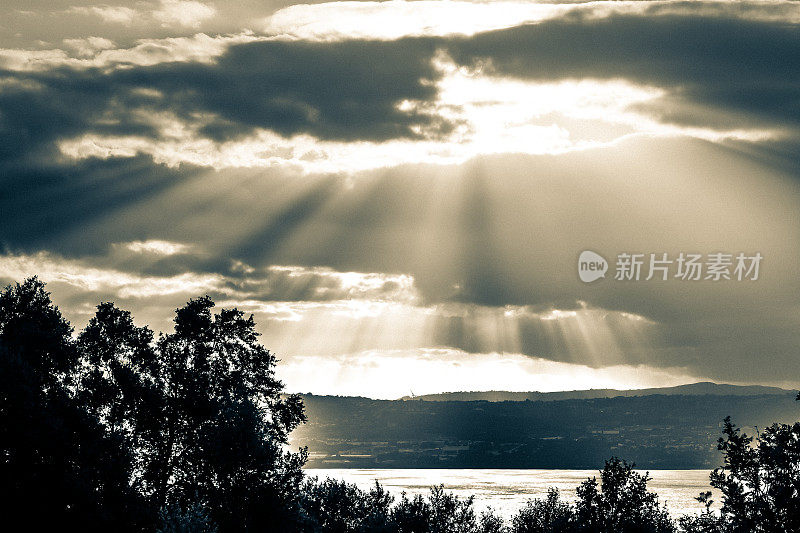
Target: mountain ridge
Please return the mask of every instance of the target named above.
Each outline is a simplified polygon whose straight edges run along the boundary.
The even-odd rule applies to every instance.
[[[707,395],[722,396],[746,396],[794,394],[793,390],[770,386],[721,384],[706,381],[668,387],[659,387],[640,389],[591,389],[567,391],[542,392],[538,391],[517,392],[509,391],[463,391],[439,393],[401,397],[399,400],[412,401],[487,401],[491,402],[514,401],[554,401],[574,399],[587,399],[648,396],[653,395],[678,395],[701,396]]]

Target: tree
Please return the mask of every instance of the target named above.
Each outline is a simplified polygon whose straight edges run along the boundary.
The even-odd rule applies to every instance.
[[[68,527],[83,530],[125,530],[192,528],[201,523],[206,530],[236,531],[253,530],[291,531],[296,526],[305,452],[287,452],[288,433],[305,419],[300,397],[283,394],[283,384],[274,377],[275,356],[259,344],[253,317],[231,308],[212,315],[213,301],[208,297],[192,300],[176,312],[175,331],[156,340],[148,328],[135,326],[131,315],[109,303],[100,304],[93,319],[74,341],[71,328],[51,301],[43,283],[34,278],[0,292],[0,498],[7,513],[29,513],[37,529]]]
[[[8,285],[0,294],[0,339],[8,352],[7,356],[14,359],[31,370],[33,378],[42,390],[52,390],[64,385],[74,370],[78,361],[77,351],[71,339],[72,328],[53,304],[43,282],[34,277],[25,280],[23,284]]]
[[[664,507],[659,506],[657,494],[647,491],[648,475],[635,473],[633,465],[617,458],[613,458],[605,462],[605,466],[601,473],[601,485],[599,489],[596,478],[585,480],[577,490],[576,516],[579,531],[590,531],[594,533],[666,533],[675,531],[675,527]]]
[[[715,470],[711,473],[711,484],[722,492],[722,515],[730,532],[765,532],[775,533],[800,531],[800,423],[791,424],[774,424],[763,431],[754,446],[754,439],[742,432],[727,417],[724,422],[723,438],[719,439],[718,448],[725,453],[724,466]]]
[[[303,485],[302,494],[302,517],[300,530],[309,533],[323,532],[328,533],[388,533],[394,530],[391,523],[390,510],[393,499],[378,483],[368,492],[363,491],[354,484],[328,478],[321,482],[314,478],[308,478]]]
[[[176,312],[174,333],[163,336],[157,342],[157,355],[151,378],[163,396],[163,407],[156,414],[162,436],[156,448],[150,474],[157,503],[161,506],[175,504],[185,508],[194,503],[204,506],[222,531],[285,527],[296,511],[305,454],[285,451],[289,433],[305,419],[301,399],[295,395],[283,396],[283,384],[274,377],[275,356],[259,343],[254,321],[235,309],[224,309],[212,316],[213,300],[203,297],[189,302]]]
[[[6,520],[22,519],[31,530],[70,529],[86,531],[124,531],[136,529],[139,518],[139,497],[129,488],[130,462],[125,450],[116,439],[108,437],[99,423],[74,397],[74,378],[79,358],[77,348],[71,337],[72,329],[53,304],[41,281],[32,277],[23,283],[6,287],[0,294],[0,504]]]
[[[461,499],[450,493],[445,492],[443,485],[432,487],[429,496],[429,505],[431,517],[429,530],[433,533],[470,533],[476,530],[477,523],[473,505],[474,497],[470,496],[465,499]]]
[[[184,510],[177,505],[173,504],[162,509],[159,514],[159,526],[155,533],[217,533],[218,529],[209,518],[208,514],[204,508],[197,503]]]
[[[465,499],[461,499],[450,493],[445,492],[442,485],[431,488],[427,499],[419,495],[409,498],[404,492],[399,501],[392,509],[391,516],[392,530],[401,533],[475,533],[479,531],[494,531],[493,527],[497,520],[491,513],[484,513],[480,519],[476,518],[473,504],[475,499],[471,496]]]
[[[477,533],[506,533],[508,530],[505,525],[504,519],[495,514],[491,508],[488,508],[481,513],[478,523]]]
[[[694,499],[704,506],[704,510],[698,515],[687,515],[679,518],[678,523],[680,527],[680,531],[684,533],[723,533],[725,530],[725,522],[710,509],[714,502],[711,491],[703,491]]]
[[[574,530],[575,524],[574,509],[567,503],[563,502],[557,489],[550,489],[545,500],[537,499],[532,500],[512,519],[511,533],[567,533]]]
[[[157,381],[158,358],[153,346],[153,332],[147,327],[136,327],[129,312],[116,308],[111,302],[99,304],[95,315],[78,337],[81,364],[76,396],[83,407],[102,424],[108,437],[118,440],[131,455],[132,464],[130,484],[137,492],[147,498],[152,498],[154,491],[152,480],[153,463],[162,438],[158,415],[163,412],[163,399]]]

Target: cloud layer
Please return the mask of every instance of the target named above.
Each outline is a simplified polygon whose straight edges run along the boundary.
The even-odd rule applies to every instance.
[[[304,364],[342,369],[327,391],[357,392],[358,371],[387,377],[405,355],[410,368],[441,368],[442,360],[464,363],[463,386],[471,389],[484,373],[487,388],[502,388],[501,373],[488,373],[491,360],[551,377],[557,372],[608,379],[613,368],[634,386],[699,379],[790,384],[800,381],[800,301],[794,260],[800,255],[800,159],[800,37],[796,2],[588,2],[584,3],[350,2],[296,5],[241,2],[238,7],[194,0],[136,3],[4,7],[12,20],[51,21],[59,30],[45,41],[28,25],[13,34],[0,27],[0,276],[5,283],[36,273],[49,282],[66,313],[81,325],[101,298],[132,309],[138,320],[167,331],[172,310],[188,298],[206,293],[256,314],[266,344],[279,352],[301,391]],[[619,253],[762,253],[764,270],[757,282],[579,282],[575,258],[587,248],[612,259]],[[75,28],[54,22],[57,13],[81,21]]]

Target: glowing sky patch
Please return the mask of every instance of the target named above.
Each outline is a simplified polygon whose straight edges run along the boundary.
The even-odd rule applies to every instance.
[[[189,252],[192,248],[190,245],[160,240],[149,240],[147,241],[135,241],[127,243],[120,243],[119,245],[133,252],[138,253],[161,255],[167,256]]]
[[[613,366],[600,369],[565,363],[552,362],[520,355],[488,353],[478,354],[442,349],[426,349],[417,351],[385,352],[370,351],[336,357],[300,357],[282,361],[279,370],[279,376],[291,390],[321,394],[361,395],[379,399],[395,399],[412,394],[420,395],[434,392],[485,390],[524,391],[552,391],[606,388],[628,389],[678,385],[693,380],[683,369],[656,369],[643,366]]]
[[[284,8],[267,18],[259,25],[265,34],[286,38],[326,41],[356,39],[396,39],[407,36],[473,35],[480,32],[540,22],[567,16],[579,16],[589,20],[624,14],[641,15],[651,13],[661,15],[688,13],[699,15],[711,14],[795,23],[800,22],[800,8],[790,3],[778,1],[756,2],[732,2],[727,0],[692,2],[677,0],[653,1],[598,1],[576,2],[504,1],[495,2],[416,0],[390,0],[385,2],[350,1],[295,5]]]
[[[459,125],[454,131],[443,139],[348,143],[319,140],[305,134],[287,138],[264,129],[247,139],[218,143],[199,134],[205,120],[198,116],[192,123],[164,113],[152,114],[142,109],[140,116],[161,131],[161,138],[86,136],[60,141],[61,153],[75,159],[125,157],[148,154],[157,162],[173,167],[186,163],[219,169],[242,167],[272,167],[297,169],[305,173],[358,171],[410,163],[458,164],[480,154],[514,153],[557,154],[609,145],[632,135],[668,136],[686,136],[719,142],[725,140],[764,140],[782,137],[780,130],[748,129],[721,130],[664,124],[634,108],[665,96],[664,90],[654,87],[644,87],[620,80],[590,80],[537,83],[505,79],[457,68],[443,56],[436,63],[444,74],[438,85],[438,99],[432,103],[403,101],[396,104],[400,110],[422,112],[442,117]]]

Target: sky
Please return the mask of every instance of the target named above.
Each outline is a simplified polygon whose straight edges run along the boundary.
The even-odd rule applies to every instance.
[[[478,1],[448,0],[322,2],[166,0],[88,3],[83,0],[5,0],[0,7],[0,282],[5,285],[36,274],[47,283],[56,304],[79,332],[101,301],[112,301],[158,332],[170,332],[175,309],[191,298],[209,294],[220,307],[236,307],[254,315],[263,343],[281,359],[277,371],[289,391],[389,398],[454,390],[561,390],[668,386],[704,380],[798,387],[800,377],[800,1]],[[588,282],[579,275],[579,256],[589,250],[605,261],[605,276]],[[686,279],[682,261],[693,254],[699,279]],[[641,262],[641,276],[624,266],[626,259]]]

